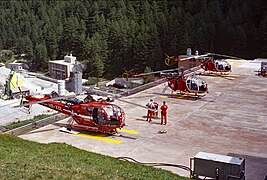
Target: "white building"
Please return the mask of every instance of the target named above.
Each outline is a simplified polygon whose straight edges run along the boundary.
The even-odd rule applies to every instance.
[[[15,63],[9,63],[7,67],[12,70],[16,71],[17,72],[21,70],[23,70],[24,64],[25,63],[19,63],[13,62]]]
[[[61,60],[49,61],[49,73],[50,77],[61,80],[63,80],[70,77],[71,72],[73,72],[73,68],[76,60],[76,57],[72,56],[72,54],[68,55],[70,56],[64,56],[64,60]]]

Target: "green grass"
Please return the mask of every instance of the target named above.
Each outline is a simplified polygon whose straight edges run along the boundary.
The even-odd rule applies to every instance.
[[[93,153],[82,150],[79,149],[66,144],[55,143],[47,144],[42,144],[25,140],[14,136],[4,134],[0,134],[0,143],[1,141],[0,150],[0,179],[15,179],[13,180],[22,179],[94,179],[98,180],[107,179],[117,180],[130,179],[160,179],[185,180],[188,178],[181,177],[168,171],[138,164],[118,160],[114,158]]]
[[[34,116],[34,118],[28,120],[16,122],[9,125],[3,126],[4,128],[10,130],[14,129],[18,127],[20,127],[27,124],[38,121],[39,120],[55,115],[56,113],[52,114],[48,114],[48,115],[46,114],[45,116],[45,114]]]

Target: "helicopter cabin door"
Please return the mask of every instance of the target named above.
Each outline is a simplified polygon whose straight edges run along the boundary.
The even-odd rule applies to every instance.
[[[93,114],[92,112],[93,118],[94,123],[98,124],[98,108],[96,107],[94,108],[93,109]]]
[[[104,108],[99,107],[95,107],[93,110],[93,119],[94,123],[98,124],[99,125],[106,125],[105,112],[103,109]]]

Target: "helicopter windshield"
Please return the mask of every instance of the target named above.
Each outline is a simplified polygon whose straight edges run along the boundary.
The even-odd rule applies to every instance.
[[[203,93],[203,92],[207,91],[207,86],[206,82],[202,79],[198,77],[194,76],[189,76],[186,81],[186,85],[189,90],[193,92],[199,92]]]
[[[108,120],[110,125],[119,125],[119,123],[120,117],[121,119],[124,113],[124,111],[119,106],[112,104],[110,104],[105,106],[102,108],[106,111]]]
[[[216,69],[221,70],[227,70],[227,71],[231,70],[231,65],[225,60],[215,60],[215,63]]]

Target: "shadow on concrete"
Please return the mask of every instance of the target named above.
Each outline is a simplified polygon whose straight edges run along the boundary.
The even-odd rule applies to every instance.
[[[117,137],[122,137],[123,138],[135,140],[137,139],[137,137],[133,137],[124,135],[120,133],[121,134]],[[111,135],[110,134],[110,136],[111,136]]]
[[[160,118],[152,118],[152,120],[150,121],[146,121],[146,116],[142,116],[145,118],[143,119],[136,119],[134,120],[139,121],[146,122],[152,124],[160,124]]]
[[[77,129],[74,128],[73,130],[79,132],[80,134],[84,134],[93,136],[97,136],[102,135],[104,137],[120,137],[130,139],[136,140],[138,138],[124,135],[119,132],[118,134],[107,134],[99,132],[89,131]],[[67,125],[68,124],[60,123],[54,123],[54,125],[61,127],[66,127]]]
[[[241,154],[229,153],[226,155],[236,157],[241,157],[245,159],[245,178],[248,180],[267,180],[267,158],[260,157],[254,156],[245,155]],[[267,153],[267,150],[266,151]]]
[[[160,122],[156,122],[152,120],[152,121],[148,123],[153,124],[159,124],[160,126]]]
[[[167,98],[177,99],[186,100],[195,101],[200,99],[204,96],[187,95],[175,94],[169,94],[159,93],[153,92],[155,93],[151,93],[153,94],[161,96],[165,96]]]
[[[37,130],[26,133],[24,134],[33,134],[37,133],[44,132],[52,131],[57,129],[59,128],[51,128],[49,129]]]
[[[141,121],[145,122],[147,120],[145,119],[134,119],[137,121]]]

